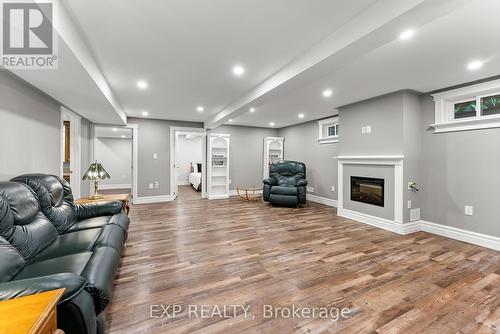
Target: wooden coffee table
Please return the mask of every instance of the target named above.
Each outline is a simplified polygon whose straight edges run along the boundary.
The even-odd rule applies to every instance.
[[[103,198],[99,199],[91,199],[88,197],[83,197],[79,199],[74,202],[76,204],[91,203],[100,202],[121,201],[123,204],[123,209],[128,216],[130,209],[130,196],[132,196],[128,193],[126,194],[102,194]]]
[[[262,187],[252,186],[238,186],[236,190],[239,197],[246,201],[259,201],[262,197],[262,192],[263,188]]]

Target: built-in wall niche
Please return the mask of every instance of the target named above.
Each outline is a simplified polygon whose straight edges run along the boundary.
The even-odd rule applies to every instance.
[[[225,198],[229,197],[229,164],[230,142],[230,134],[208,134],[208,153],[209,167],[207,171],[207,178],[208,198],[211,199]]]
[[[284,160],[284,137],[264,137],[264,141],[263,172],[263,177],[264,179],[269,177],[269,169],[270,165],[281,160]]]

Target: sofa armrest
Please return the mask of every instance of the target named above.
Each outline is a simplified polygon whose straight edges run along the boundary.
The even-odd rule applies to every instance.
[[[0,299],[1,301],[48,291],[62,288],[66,288],[60,303],[70,299],[71,299],[85,289],[87,282],[85,279],[77,275],[69,273],[62,273],[46,276],[42,276],[33,278],[9,281],[0,284]]]
[[[263,183],[270,186],[274,186],[277,185],[277,181],[274,177],[270,177],[265,179],[264,178]]]
[[[75,205],[75,209],[77,213],[79,220],[101,216],[112,215],[116,214],[122,211],[123,207],[122,202],[118,201],[110,201],[106,202],[96,202],[77,204]]]
[[[306,179],[301,179],[297,182],[296,186],[297,184],[297,187],[304,186],[306,186],[308,183]]]

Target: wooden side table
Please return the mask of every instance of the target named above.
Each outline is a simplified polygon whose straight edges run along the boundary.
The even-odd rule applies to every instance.
[[[74,201],[75,204],[91,203],[98,202],[121,201],[123,204],[123,209],[128,216],[130,209],[130,195],[131,194],[128,193],[124,194],[107,194],[101,195],[104,197],[100,199],[93,200],[88,197],[83,197]]]
[[[65,289],[59,289],[31,295],[12,299],[0,302],[0,333],[17,334],[45,334],[64,333],[57,329],[57,304],[61,298]]]

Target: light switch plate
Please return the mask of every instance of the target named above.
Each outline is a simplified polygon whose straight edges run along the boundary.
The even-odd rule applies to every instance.
[[[158,159],[158,154],[154,153],[156,154],[153,154],[153,159]]]
[[[411,200],[408,200],[407,207],[409,209],[413,208],[412,207],[412,203]]]
[[[473,216],[473,206],[466,205],[465,208],[464,213],[466,214],[464,215]]]
[[[361,129],[361,133],[364,134],[366,133],[366,127],[362,127]]]
[[[149,189],[153,189],[154,188],[154,184],[153,183],[149,183]]]
[[[331,186],[331,191],[334,192],[335,192],[335,186]]]
[[[309,186],[308,185],[306,189],[307,191],[308,192],[314,192],[314,188]]]
[[[366,128],[366,133],[371,133],[372,129],[371,130],[371,125],[367,125]]]

